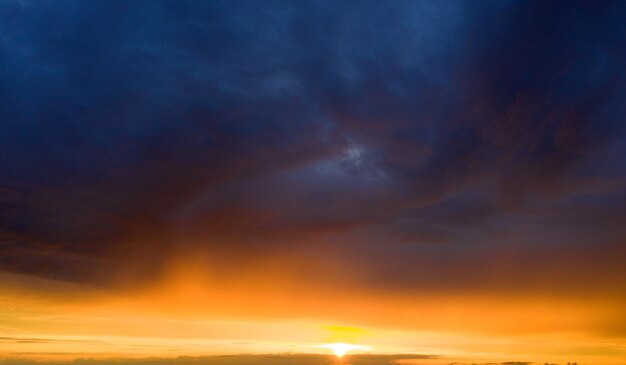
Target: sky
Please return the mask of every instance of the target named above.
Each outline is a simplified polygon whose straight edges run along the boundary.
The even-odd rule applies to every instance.
[[[65,364],[320,364],[372,365],[577,363],[605,365],[626,363],[626,33],[625,1],[271,1],[120,1],[8,0],[0,2],[0,365]],[[362,347],[340,360],[324,345],[348,342]]]

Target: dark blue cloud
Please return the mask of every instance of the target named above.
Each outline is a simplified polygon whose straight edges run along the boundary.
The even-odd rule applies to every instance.
[[[626,8],[621,2],[390,2],[273,2],[183,1],[123,2],[109,1],[34,3],[19,1],[0,4],[0,269],[73,281],[106,282],[108,273],[132,260],[138,279],[157,274],[170,253],[187,249],[191,242],[204,242],[211,250],[243,260],[270,254],[278,247],[294,251],[331,245],[339,256],[349,252],[355,264],[370,263],[371,271],[362,285],[385,285],[401,289],[493,285],[491,261],[508,260],[510,267],[497,284],[532,288],[539,275],[525,275],[529,268],[541,273],[548,264],[564,266],[553,284],[579,282],[576,265],[592,266],[585,282],[591,287],[601,276],[613,290],[624,270],[619,268],[626,234],[621,217],[626,213],[626,151],[624,123]],[[412,279],[425,273],[430,282]]]

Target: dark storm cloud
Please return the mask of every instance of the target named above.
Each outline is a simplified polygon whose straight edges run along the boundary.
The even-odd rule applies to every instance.
[[[528,286],[550,271],[554,284],[582,281],[592,287],[599,276],[611,287],[624,273],[620,263],[625,256],[626,172],[625,114],[626,8],[622,2],[390,2],[122,2],[110,1],[35,3],[20,1],[0,4],[0,174],[0,269],[72,281],[103,281],[126,260],[132,261],[139,279],[157,273],[168,255],[198,242],[223,255],[250,256],[269,254],[278,247],[296,251],[325,245],[371,267],[364,284],[410,291],[420,287],[492,285],[495,269],[499,285]],[[564,268],[555,274],[550,265]],[[584,265],[586,276],[576,273]]]

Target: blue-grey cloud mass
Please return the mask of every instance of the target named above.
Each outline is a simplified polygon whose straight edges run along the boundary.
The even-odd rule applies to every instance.
[[[361,271],[354,286],[401,292],[437,290],[505,290],[558,292],[623,298],[626,251],[626,102],[626,3],[619,1],[586,2],[578,1],[391,1],[138,1],[3,1],[0,5],[0,270],[97,286],[111,285],[112,272],[122,270],[140,285],[159,274],[171,255],[201,246],[228,265],[241,265],[282,252],[330,252]]]

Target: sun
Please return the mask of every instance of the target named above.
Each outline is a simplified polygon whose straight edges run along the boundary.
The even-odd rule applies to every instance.
[[[331,344],[326,344],[319,347],[321,347],[329,349],[333,351],[333,352],[336,356],[341,358],[343,356],[348,352],[354,350],[369,350],[369,348],[365,346],[351,344],[343,343],[333,343]]]

